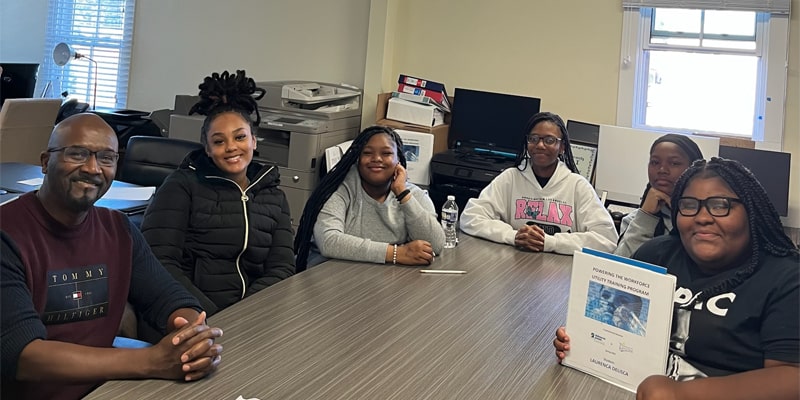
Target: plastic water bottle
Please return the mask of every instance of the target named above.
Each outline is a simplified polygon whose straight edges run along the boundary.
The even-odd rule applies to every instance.
[[[458,240],[457,236],[458,216],[458,207],[455,201],[455,196],[451,195],[447,195],[447,200],[442,207],[441,214],[441,222],[445,235],[445,239],[444,248],[452,248],[456,247]]]

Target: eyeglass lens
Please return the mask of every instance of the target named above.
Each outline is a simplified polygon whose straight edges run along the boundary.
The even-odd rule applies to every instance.
[[[560,139],[553,136],[545,136],[533,135],[529,135],[528,138],[528,142],[532,144],[538,144],[540,140],[544,142],[546,145],[551,146],[557,143]]]
[[[700,207],[705,206],[706,210],[713,216],[721,217],[729,214],[731,205],[731,201],[727,198],[723,197],[710,197],[703,200],[692,198],[681,198],[678,205],[680,213],[685,216],[693,216],[699,214]]]
[[[115,152],[110,150],[102,150],[95,152],[93,152],[86,148],[80,147],[67,147],[64,151],[65,158],[74,163],[86,163],[91,155],[95,153],[98,164],[105,166],[114,166],[119,155]]]

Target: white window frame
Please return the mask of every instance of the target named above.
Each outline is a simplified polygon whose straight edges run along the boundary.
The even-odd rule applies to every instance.
[[[759,149],[781,151],[783,144],[788,64],[788,46],[789,18],[788,14],[766,13],[759,13],[757,19],[757,40],[763,42],[756,44],[760,51],[759,71],[765,71],[757,86],[755,115],[763,116],[755,125],[751,139]],[[644,7],[625,7],[624,12],[619,85],[616,124],[620,126],[667,132],[695,133],[690,130],[660,129],[644,125],[644,114],[638,112],[637,104],[644,104],[649,70],[645,54],[646,50],[657,47],[649,43],[652,8]],[[719,136],[723,136],[718,133],[702,132]]]
[[[38,75],[36,93],[45,97],[58,98],[65,91],[69,93],[69,98],[75,98],[90,105],[95,101],[98,109],[125,109],[127,101],[135,8],[135,0],[49,0],[44,52]],[[118,25],[103,25],[99,10],[102,7],[118,8],[123,20],[122,37],[101,32],[105,26],[116,29]],[[69,44],[79,53],[97,62],[92,62],[84,58],[73,59],[63,66],[56,65],[53,59],[53,50],[60,41]],[[96,19],[89,18],[82,21],[82,29],[76,29],[75,9],[85,7],[84,13],[95,13]],[[115,54],[102,51],[111,47],[119,53]],[[97,99],[94,98],[94,84],[97,80]],[[86,32],[93,29],[93,33]]]

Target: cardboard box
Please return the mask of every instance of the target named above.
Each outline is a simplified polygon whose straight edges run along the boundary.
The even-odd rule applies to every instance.
[[[0,112],[0,161],[5,162],[18,162],[37,165],[41,164],[40,157],[41,151],[47,148],[49,139],[54,127],[54,123],[61,107],[61,99],[12,98],[6,100]]]
[[[376,124],[390,127],[396,129],[406,130],[431,134],[434,138],[433,149],[433,154],[446,151],[448,148],[448,138],[450,114],[445,115],[445,124],[432,127],[406,123],[389,119],[388,120],[386,115],[388,106],[388,102],[391,97],[391,93],[383,93],[378,96],[378,101],[376,111]]]

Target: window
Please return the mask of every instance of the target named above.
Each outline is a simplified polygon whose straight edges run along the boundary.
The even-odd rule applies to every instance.
[[[689,133],[696,132],[744,138],[767,143],[764,147],[780,150],[783,135],[784,101],[786,90],[786,67],[788,60],[788,0],[784,13],[750,7],[733,9],[644,7],[644,5],[667,3],[659,0],[624,0],[625,12],[617,124],[640,129]],[[720,1],[719,8],[730,6],[731,2]],[[692,1],[682,1],[681,6],[692,6]],[[783,1],[773,0],[768,6]],[[702,0],[703,5],[714,1]]]
[[[126,107],[133,27],[135,0],[50,0],[44,54],[39,74],[36,93],[42,93],[46,97],[57,97],[67,92],[67,96],[100,108],[122,109]],[[71,60],[64,66],[57,66],[53,59],[53,50],[60,41],[71,45],[75,51],[85,57]]]

